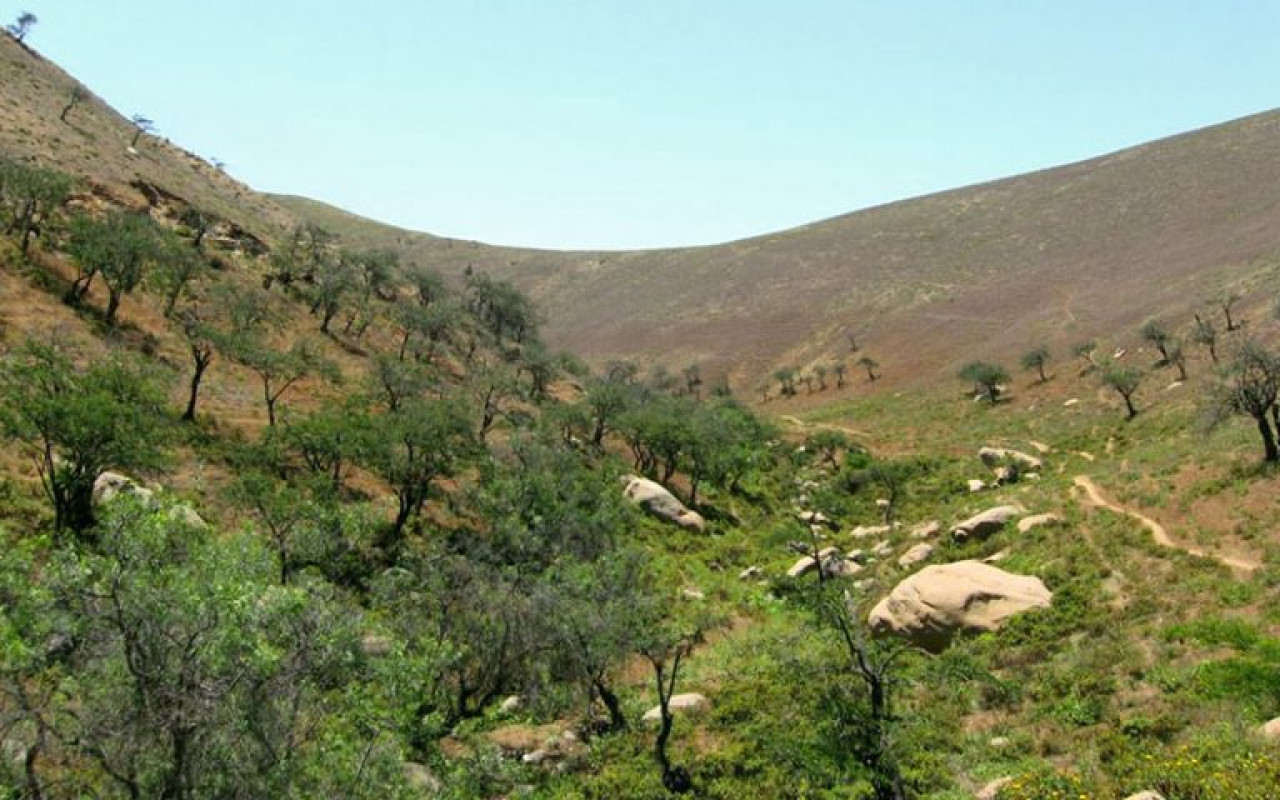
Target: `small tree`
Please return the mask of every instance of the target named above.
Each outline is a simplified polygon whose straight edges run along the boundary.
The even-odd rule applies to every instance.
[[[6,27],[6,31],[20,43],[24,43],[25,38],[33,27],[38,23],[38,19],[35,14],[28,11],[22,11],[13,23]]]
[[[1217,332],[1212,320],[1205,319],[1196,313],[1195,318],[1195,327],[1192,334],[1192,340],[1196,343],[1206,347],[1214,364],[1218,364],[1218,356],[1216,351],[1217,339]]]
[[[1096,340],[1087,340],[1076,345],[1071,349],[1074,356],[1085,361],[1085,366],[1082,374],[1090,372],[1100,367],[1095,359],[1095,355],[1098,346]]]
[[[136,114],[131,117],[131,121],[135,129],[130,144],[130,148],[135,148],[143,134],[149,134],[155,131],[155,126],[154,121],[141,114]]]
[[[786,397],[790,397],[796,394],[795,382],[796,378],[796,370],[788,367],[779,369],[774,371],[773,377],[779,384],[779,391],[781,396]]]
[[[189,386],[188,401],[181,419],[185,422],[194,422],[200,386],[205,373],[215,358],[217,333],[206,321],[201,319],[199,310],[192,308],[184,311],[179,320],[180,329],[187,344],[193,365]]]
[[[1023,354],[1021,361],[1022,368],[1027,371],[1036,371],[1041,383],[1047,382],[1048,378],[1045,372],[1045,367],[1050,359],[1050,352],[1047,346],[1039,345]]]
[[[95,359],[89,367],[76,367],[71,355],[60,347],[29,340],[0,364],[0,429],[23,444],[33,458],[45,492],[55,511],[55,530],[84,534],[94,523],[92,499],[95,481],[106,470],[155,467],[160,462],[164,428],[164,388],[156,376],[134,363],[113,357]]]
[[[828,373],[828,368],[824,365],[818,365],[814,367],[814,375],[817,381],[819,391],[825,391],[827,388],[826,378]]]
[[[1179,375],[1179,380],[1183,381],[1187,381],[1186,360],[1186,356],[1181,341],[1175,338],[1171,338],[1166,345],[1167,359],[1168,363],[1177,368]]]
[[[1001,385],[1009,380],[1009,374],[1002,366],[982,361],[974,361],[964,366],[958,374],[960,378],[974,384],[974,394],[980,396],[993,405],[999,401],[1001,390]]]
[[[866,370],[869,381],[873,382],[878,380],[879,376],[876,372],[880,365],[878,361],[868,356],[863,356],[856,362]]]
[[[147,266],[159,256],[161,248],[158,230],[150,218],[143,214],[115,211],[100,221],[82,215],[73,220],[69,250],[79,263],[80,273],[69,291],[68,299],[75,304],[83,300],[95,275],[101,274],[108,288],[109,297],[104,319],[108,325],[114,325],[122,297],[132,292],[143,280]]]
[[[337,371],[332,363],[323,358],[313,345],[304,340],[297,341],[288,351],[274,349],[255,337],[231,343],[230,352],[232,359],[254,371],[259,377],[270,428],[275,426],[277,420],[278,402],[287,391],[304,378],[318,374],[333,378]]]
[[[1233,310],[1239,302],[1244,296],[1236,290],[1226,290],[1219,295],[1218,302],[1218,306],[1223,312],[1225,320],[1227,332],[1233,332],[1239,328],[1239,322],[1233,318]]]
[[[1101,381],[1104,386],[1113,390],[1123,398],[1126,407],[1128,420],[1134,419],[1138,412],[1132,400],[1145,374],[1137,367],[1112,365],[1105,370],[1101,377]]]
[[[89,92],[83,87],[78,84],[71,86],[68,95],[67,102],[60,113],[59,120],[65,123],[70,112],[79,105],[89,99]]]
[[[1168,346],[1171,336],[1163,322],[1157,319],[1149,319],[1142,326],[1140,332],[1143,339],[1156,347],[1161,356],[1162,363],[1167,365],[1169,361],[1168,354]]]
[[[847,367],[843,361],[837,361],[832,364],[831,369],[836,379],[836,388],[839,389],[845,387],[847,372]]]
[[[3,213],[0,223],[5,233],[19,237],[20,250],[24,256],[28,254],[32,236],[39,232],[52,215],[66,201],[72,186],[72,179],[68,176],[52,170],[28,166],[8,159],[0,158],[0,209]]]
[[[681,666],[692,653],[696,645],[702,641],[708,624],[705,620],[684,625],[674,621],[666,624],[654,624],[643,634],[644,640],[639,650],[652,667],[659,703],[659,731],[655,740],[654,753],[661,770],[663,786],[672,793],[683,794],[693,790],[692,778],[686,768],[672,764],[668,751],[668,745],[674,722],[670,704],[675,692]]]
[[[164,296],[164,316],[172,319],[177,304],[190,290],[193,284],[208,273],[210,266],[198,249],[193,249],[169,231],[156,230],[156,249],[153,268],[148,275],[148,281]]]
[[[1268,415],[1277,416],[1277,401],[1280,397],[1280,358],[1254,341],[1243,343],[1227,367],[1221,379],[1210,388],[1206,410],[1210,427],[1216,426],[1232,415],[1248,416],[1254,419],[1263,444],[1264,460],[1269,463],[1280,461],[1280,451],[1277,447],[1276,434]],[[1280,418],[1276,422],[1280,427]]]

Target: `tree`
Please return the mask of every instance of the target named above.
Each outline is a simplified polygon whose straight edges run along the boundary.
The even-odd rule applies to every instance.
[[[33,457],[45,493],[55,510],[55,530],[83,534],[95,523],[92,500],[95,481],[106,470],[148,469],[158,466],[163,456],[165,387],[156,375],[135,363],[115,356],[95,358],[88,367],[77,367],[70,354],[59,346],[28,340],[0,364],[0,426],[11,437],[16,438]]]
[[[1195,327],[1192,334],[1192,340],[1196,343],[1206,347],[1214,364],[1218,364],[1218,355],[1216,351],[1217,337],[1217,332],[1212,320],[1204,319],[1197,313],[1195,317]]]
[[[0,157],[0,208],[4,211],[3,226],[4,233],[18,237],[20,250],[24,256],[28,254],[31,238],[43,228],[53,213],[66,201],[72,186],[72,179],[68,176],[52,170],[28,166]]]
[[[185,422],[195,422],[195,417],[199,390],[205,373],[215,358],[217,333],[200,315],[200,310],[192,308],[186,310],[179,319],[180,328],[192,359],[193,365],[189,386],[188,401],[181,419]]]
[[[131,122],[135,129],[129,147],[134,148],[136,147],[140,138],[144,134],[149,134],[155,131],[155,126],[154,121],[141,114],[134,114],[131,118]]]
[[[1232,415],[1248,416],[1254,420],[1263,443],[1264,459],[1268,464],[1280,461],[1276,433],[1267,415],[1277,416],[1277,401],[1280,396],[1280,358],[1257,342],[1245,341],[1226,367],[1222,376],[1209,390],[1206,409],[1210,428],[1216,426]],[[1275,419],[1276,425],[1280,429],[1280,419]]]
[[[692,777],[686,768],[672,763],[668,751],[668,745],[674,721],[670,706],[671,699],[674,695],[681,667],[697,645],[702,641],[709,624],[705,619],[690,622],[668,621],[664,623],[651,623],[638,650],[652,668],[659,703],[660,725],[655,741],[654,754],[661,770],[663,786],[672,793],[685,794],[693,789]]]
[[[296,455],[313,477],[328,484],[328,490],[334,497],[341,490],[349,468],[363,457],[370,445],[373,420],[359,398],[351,398],[340,404],[329,402],[301,418],[286,420],[275,434],[286,449]]]
[[[195,282],[208,274],[209,265],[199,250],[190,248],[174,234],[157,228],[156,235],[156,249],[153,268],[148,275],[148,280],[164,295],[164,317],[172,318],[177,304],[188,293]]]
[[[814,375],[818,383],[818,391],[824,391],[827,389],[826,377],[828,373],[828,368],[824,365],[818,365],[814,367]]]
[[[1225,290],[1219,295],[1217,303],[1219,307],[1223,312],[1225,320],[1227,332],[1233,332],[1239,328],[1239,322],[1233,318],[1233,310],[1239,302],[1243,299],[1243,295],[1239,292],[1234,290]]]
[[[795,396],[796,392],[795,384],[796,376],[796,372],[794,368],[779,368],[773,372],[773,378],[780,384],[780,394],[784,397],[788,397]]]
[[[1126,407],[1128,420],[1134,419],[1138,412],[1132,400],[1144,376],[1143,372],[1135,367],[1113,365],[1104,370],[1101,377],[1102,385],[1113,390],[1123,398]]]
[[[395,412],[384,415],[376,420],[374,439],[365,458],[367,464],[391,486],[397,497],[398,510],[394,521],[379,543],[393,554],[399,547],[406,526],[419,516],[431,494],[433,483],[438,479],[451,477],[477,449],[472,427],[466,407],[451,397],[435,399],[416,399],[406,403]]]
[[[225,351],[232,360],[250,369],[258,375],[260,382],[269,425],[273,427],[277,420],[277,408],[280,398],[297,383],[307,377],[318,374],[328,377],[336,376],[336,369],[332,363],[322,357],[313,345],[305,340],[298,340],[287,350],[278,350],[266,344],[258,334],[228,339]]]
[[[1048,378],[1045,373],[1045,367],[1050,359],[1050,352],[1047,346],[1039,345],[1023,354],[1021,361],[1021,365],[1024,370],[1029,371],[1035,370],[1041,383],[1047,382]]]
[[[38,23],[38,19],[36,15],[28,11],[22,11],[13,23],[6,27],[6,31],[20,43],[24,43],[25,38],[33,27]]]
[[[213,226],[215,219],[212,215],[202,211],[192,206],[188,206],[182,212],[178,221],[186,228],[190,235],[193,248],[199,251],[206,236]]]
[[[286,239],[272,250],[269,260],[270,271],[264,279],[263,286],[269,290],[276,281],[290,289],[296,281],[306,283],[316,280],[317,275],[324,270],[331,258],[330,251],[334,236],[317,225],[303,224],[293,228]]]
[[[90,95],[86,89],[78,84],[74,84],[70,89],[68,95],[67,102],[60,113],[59,118],[60,121],[66,123],[69,113],[77,106],[89,99]]]
[[[974,393],[994,405],[998,402],[1002,391],[1001,385],[1009,380],[1008,372],[1001,366],[983,361],[975,361],[967,364],[958,373],[960,378],[974,384]]]
[[[839,389],[845,387],[847,372],[847,365],[842,361],[837,361],[832,364],[830,368],[836,379],[836,388]]]
[[[1095,359],[1095,354],[1098,346],[1096,340],[1087,340],[1077,344],[1072,349],[1073,355],[1084,360],[1086,364],[1082,374],[1086,373],[1098,368],[1099,366]]]
[[[858,359],[858,365],[863,367],[866,371],[868,376],[868,380],[872,382],[878,380],[879,376],[876,372],[880,365],[878,361],[868,356],[864,356]]]
[[[700,391],[703,381],[700,368],[696,363],[685,368],[681,373],[685,383],[685,393],[690,395],[696,398],[700,398]]]
[[[104,319],[108,325],[114,325],[118,309],[123,296],[132,292],[143,281],[148,265],[159,257],[161,250],[160,237],[155,225],[146,214],[113,211],[100,221],[84,215],[73,219],[69,250],[78,262],[80,271],[68,294],[68,299],[75,304],[83,300],[94,277],[100,274],[107,285],[109,297]]]
[[[1163,322],[1155,318],[1146,320],[1141,328],[1140,332],[1143,339],[1156,347],[1161,356],[1162,363],[1167,365],[1169,361],[1168,356],[1168,346],[1171,336]]]
[[[1181,341],[1176,338],[1171,338],[1166,345],[1167,358],[1167,362],[1171,365],[1177,368],[1179,375],[1179,380],[1183,381],[1187,381],[1186,362],[1186,356]]]

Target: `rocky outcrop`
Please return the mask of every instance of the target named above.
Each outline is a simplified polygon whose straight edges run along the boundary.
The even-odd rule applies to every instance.
[[[985,538],[999,530],[1011,519],[1023,513],[1023,509],[1012,505],[996,506],[956,524],[951,531],[952,537],[958,541],[962,541],[972,538]]]
[[[1264,738],[1275,741],[1280,741],[1280,717],[1277,717],[1258,727],[1259,734]]]
[[[108,471],[100,474],[94,483],[93,500],[98,504],[108,503],[120,496],[131,496],[137,499],[145,505],[150,505],[154,498],[154,493],[149,489],[144,487],[128,476],[118,473]]]
[[[869,623],[875,633],[900,635],[917,645],[933,652],[943,650],[957,633],[995,631],[1016,614],[1050,605],[1052,594],[1038,578],[1016,575],[977,561],[964,561],[927,567],[900,582],[869,614]]]
[[[678,526],[686,530],[703,532],[706,523],[701,515],[688,509],[667,489],[656,482],[637,476],[626,476],[625,481],[624,497],[653,516],[664,521]]]
[[[991,781],[982,787],[975,795],[976,800],[996,800],[1001,790],[1013,781],[1012,776],[1005,776]]]

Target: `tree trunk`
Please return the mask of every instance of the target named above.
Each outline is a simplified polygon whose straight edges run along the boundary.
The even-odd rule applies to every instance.
[[[1275,436],[1270,422],[1264,414],[1256,416],[1257,426],[1264,445],[1264,460],[1269,463],[1274,463],[1280,460],[1280,450],[1278,450]]]
[[[1127,413],[1126,419],[1130,420],[1137,416],[1138,411],[1134,406],[1131,399],[1131,395],[1127,394],[1122,394],[1126,405]]]
[[[105,323],[110,326],[114,326],[116,320],[116,316],[121,300],[121,293],[113,289],[109,289],[109,297],[104,319]]]
[[[189,400],[181,419],[187,422],[194,422],[199,388],[203,375],[211,360],[197,357],[195,361],[195,365],[190,384]]]
[[[610,731],[615,732],[624,731],[627,727],[627,721],[622,709],[619,697],[603,683],[599,681],[594,681],[595,688],[610,715]]]

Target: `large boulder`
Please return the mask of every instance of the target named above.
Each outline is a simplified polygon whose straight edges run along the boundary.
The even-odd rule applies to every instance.
[[[697,693],[687,693],[672,695],[669,702],[669,708],[673,715],[677,714],[701,712],[710,709],[710,701],[704,695]],[[645,722],[653,722],[661,720],[661,706],[655,706],[647,711],[641,719]]]
[[[1020,468],[1027,471],[1041,471],[1044,462],[1039,458],[1017,450],[1004,448],[999,448],[987,446],[979,449],[979,456],[985,465],[991,468],[997,467],[1003,464],[1015,464]]]
[[[959,542],[971,538],[984,538],[998,531],[1011,519],[1023,513],[1023,509],[1013,505],[1004,505],[989,509],[956,524],[951,531],[951,536]]]
[[[701,515],[688,509],[666,488],[656,482],[637,476],[628,476],[624,478],[625,484],[624,494],[625,498],[655,517],[688,530],[701,531],[705,529],[705,521]]]
[[[1258,731],[1261,736],[1270,740],[1280,740],[1280,717],[1277,717],[1258,727]]]
[[[930,651],[937,652],[945,648],[957,633],[994,631],[1014,615],[1050,605],[1052,594],[1037,577],[1016,575],[977,561],[964,561],[949,564],[929,566],[902,581],[869,614],[869,624],[877,634],[897,634]]]

